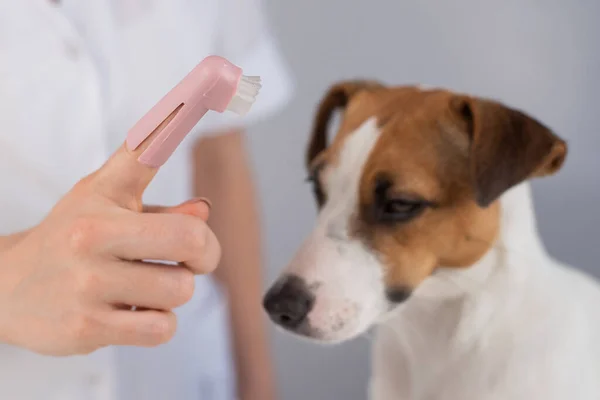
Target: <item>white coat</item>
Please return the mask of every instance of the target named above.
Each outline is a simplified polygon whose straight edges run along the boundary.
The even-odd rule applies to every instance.
[[[77,180],[99,167],[124,140],[127,129],[203,58],[210,54],[221,54],[243,68],[245,73],[261,75],[264,81],[263,90],[251,113],[242,122],[229,115],[206,115],[195,131],[207,131],[262,118],[278,110],[289,99],[292,89],[290,77],[266,25],[259,0],[49,0],[0,0],[0,234],[6,235],[35,225]],[[0,400],[168,400],[233,400],[234,384],[225,299],[210,277],[198,277],[195,297],[179,311],[179,332],[169,344],[154,349],[108,348],[86,356],[62,358],[46,357],[5,345],[0,345]],[[159,173],[144,196],[147,203],[173,205],[191,197],[189,157],[186,147],[193,139],[189,137]]]

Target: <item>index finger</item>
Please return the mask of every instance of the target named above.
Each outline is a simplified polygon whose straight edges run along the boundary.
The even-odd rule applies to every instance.
[[[142,195],[160,168],[139,161],[140,156],[173,119],[176,115],[176,109],[156,127],[139,146],[134,149],[130,149],[126,142],[114,153],[100,169],[89,176],[90,180],[96,191],[102,195],[114,201],[123,207],[140,211]]]

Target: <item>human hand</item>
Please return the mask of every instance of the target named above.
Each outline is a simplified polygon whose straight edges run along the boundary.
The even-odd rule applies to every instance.
[[[108,345],[156,346],[169,340],[176,330],[176,318],[171,310],[187,302],[192,296],[194,289],[194,274],[211,273],[220,259],[220,249],[217,239],[206,224],[209,208],[204,201],[189,202],[177,207],[157,209],[144,213],[141,201],[142,194],[157,170],[138,163],[136,159],[144,147],[131,154],[123,145],[99,171],[83,179],[59,201],[44,221],[24,234],[8,247],[0,250],[0,340],[39,353],[53,355],[86,354]],[[154,260],[177,261],[179,265],[144,263],[137,260]]]

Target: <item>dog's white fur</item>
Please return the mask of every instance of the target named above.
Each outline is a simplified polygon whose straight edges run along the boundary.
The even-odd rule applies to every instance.
[[[319,216],[316,227],[286,271],[304,278],[315,295],[315,305],[308,318],[317,339],[332,342],[347,340],[362,333],[379,321],[375,340],[370,398],[374,400],[600,400],[600,290],[598,284],[590,278],[553,260],[546,252],[537,232],[529,185],[524,183],[508,191],[501,198],[501,228],[498,240],[481,260],[468,269],[441,269],[419,286],[410,299],[390,312],[383,285],[384,263],[359,240],[351,238],[348,231],[348,222],[358,210],[358,187],[362,169],[379,136],[375,119],[370,119],[345,139],[338,161],[323,172],[322,183],[326,190],[328,199]]]
[[[314,328],[318,339],[333,342],[343,341],[364,332],[381,316],[388,310],[383,283],[383,270],[379,258],[367,249],[360,240],[351,238],[348,231],[350,219],[357,210],[358,204],[357,196],[362,168],[379,136],[376,119],[372,117],[348,137],[335,166],[330,166],[323,170],[320,177],[322,186],[326,188],[328,200],[321,210],[314,231],[307,239],[288,268],[286,272],[302,277],[315,294],[315,303],[308,317],[309,325]]]

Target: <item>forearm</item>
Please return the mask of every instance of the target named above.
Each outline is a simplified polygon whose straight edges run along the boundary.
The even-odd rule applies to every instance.
[[[215,274],[227,292],[230,308],[236,363],[241,386],[258,385],[264,388],[273,388],[272,375],[266,328],[261,304],[262,288],[261,264],[262,264],[258,208],[251,174],[247,159],[243,150],[242,136],[235,132],[217,138],[204,140],[195,150],[196,165],[195,194],[207,197],[212,200],[213,206],[209,223],[220,241],[222,248],[222,257],[220,265]],[[270,398],[274,395],[265,393],[265,400]],[[223,150],[230,156],[222,156]]]

